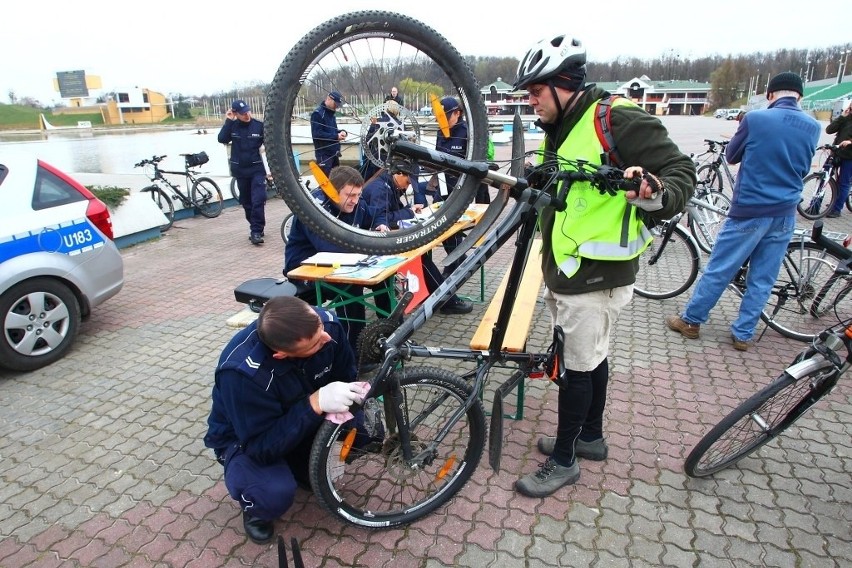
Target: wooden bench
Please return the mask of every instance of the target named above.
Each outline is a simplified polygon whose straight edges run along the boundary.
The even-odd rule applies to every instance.
[[[521,352],[525,350],[543,278],[541,267],[541,255],[542,243],[541,239],[535,239],[521,281],[510,318],[510,322],[503,341],[502,351]],[[494,325],[497,320],[506,289],[510,271],[507,271],[493,297],[470,343],[470,348],[474,350],[488,350],[491,341]],[[517,386],[516,412],[510,418],[519,420],[523,418],[524,390],[523,379]]]

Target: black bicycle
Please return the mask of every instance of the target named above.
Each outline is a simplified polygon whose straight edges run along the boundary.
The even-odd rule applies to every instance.
[[[839,174],[841,159],[836,155],[839,146],[828,144],[816,148],[819,151],[823,151],[827,153],[820,171],[808,174],[803,180],[802,199],[797,207],[798,212],[805,218],[813,220],[821,218],[828,214],[837,197],[839,189]],[[847,198],[846,207],[852,212],[852,198]]]
[[[811,345],[801,352],[776,380],[737,407],[704,436],[692,450],[685,461],[684,470],[691,478],[708,476],[736,463],[743,458],[753,453],[794,424],[804,413],[832,390],[840,378],[852,365],[852,324],[847,305],[835,300],[832,304],[837,323],[824,329],[816,336]],[[848,280],[852,258],[852,251],[822,235],[822,222],[818,221],[813,228],[811,240],[819,246],[829,249],[843,261],[836,268],[838,276],[844,277],[847,284],[837,291],[836,298],[849,296],[852,289]]]
[[[223,200],[221,192],[215,181],[208,177],[196,177],[198,173],[191,169],[210,161],[205,151],[197,154],[180,154],[184,157],[185,165],[184,171],[169,171],[160,169],[159,163],[168,156],[163,155],[145,159],[134,165],[134,167],[150,167],[154,170],[148,176],[154,184],[139,190],[145,193],[149,193],[152,199],[166,217],[167,223],[160,227],[161,231],[167,231],[174,224],[174,206],[173,199],[180,201],[183,207],[188,209],[194,207],[203,217],[214,218],[221,213],[223,206]],[[186,193],[182,192],[179,186],[169,181],[163,174],[179,175],[185,177]]]
[[[481,182],[501,189],[480,220],[445,263],[468,254],[459,267],[411,313],[402,317],[411,295],[406,292],[390,317],[370,323],[359,338],[361,366],[376,364],[378,369],[362,374],[373,385],[363,405],[365,427],[373,442],[359,445],[354,424],[323,423],[315,438],[309,464],[311,483],[320,504],[341,521],[373,529],[393,527],[419,520],[450,500],[472,476],[488,442],[490,466],[499,470],[502,441],[503,399],[528,377],[556,374],[556,346],[543,353],[503,351],[502,347],[542,209],[550,207],[563,210],[570,185],[582,181],[608,192],[637,187],[637,181],[624,179],[622,171],[608,166],[597,167],[547,154],[532,156],[537,164],[528,177],[537,180],[535,189],[520,175],[525,161],[522,121],[516,116],[508,173],[491,170],[485,159],[487,121],[479,90],[465,61],[439,34],[417,21],[397,13],[361,12],[339,16],[306,35],[287,56],[270,88],[265,127],[268,155],[273,174],[284,185],[285,200],[301,221],[334,243],[378,254],[405,251],[433,240],[449,227],[473,200]],[[467,115],[470,136],[467,160],[437,151],[414,130],[404,127],[388,128],[380,132],[389,157],[403,156],[424,167],[453,170],[461,179],[435,215],[417,226],[388,233],[362,231],[330,217],[315,201],[302,183],[293,158],[292,126],[301,109],[329,84],[342,85],[355,102],[359,86],[367,91],[378,70],[406,72],[409,54],[447,92],[457,96]],[[414,332],[511,238],[516,247],[500,309],[487,350],[421,346],[411,341]],[[495,392],[489,430],[480,396],[493,369],[508,367],[512,375]],[[470,363],[474,368],[460,375],[435,366],[413,366],[408,362],[421,356]],[[396,65],[385,66],[372,57],[393,53]],[[336,189],[320,182],[320,187],[334,199]],[[436,107],[435,128],[440,128],[443,111]],[[382,81],[398,82],[396,77],[380,75]],[[328,80],[333,69],[335,82]]]

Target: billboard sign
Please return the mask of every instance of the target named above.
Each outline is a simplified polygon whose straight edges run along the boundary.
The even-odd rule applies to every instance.
[[[74,70],[76,71],[57,72],[57,79],[61,98],[87,97],[89,94],[86,83],[85,70]]]

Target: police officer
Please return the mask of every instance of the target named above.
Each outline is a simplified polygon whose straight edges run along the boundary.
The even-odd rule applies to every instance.
[[[273,538],[273,520],[283,514],[292,504],[297,486],[309,484],[307,466],[313,439],[324,418],[340,423],[354,417],[347,411],[353,403],[362,401],[369,389],[368,383],[353,382],[356,376],[355,361],[343,328],[334,313],[309,305],[296,297],[273,297],[265,304],[256,321],[236,334],[224,349],[217,366],[207,433],[204,439],[205,446],[213,449],[217,459],[224,467],[224,479],[227,490],[243,511],[243,523],[247,536],[259,545]]]
[[[339,165],[341,152],[341,142],[347,138],[347,132],[338,128],[336,116],[336,111],[343,106],[342,95],[337,91],[331,91],[312,113],[310,118],[312,138],[315,150],[315,156],[317,163],[326,175],[330,174],[331,170]]]
[[[226,115],[226,119],[218,135],[218,142],[230,146],[230,171],[236,181],[240,196],[239,201],[244,209],[246,218],[250,225],[249,241],[258,246],[264,242],[265,214],[265,205],[267,194],[266,181],[268,169],[262,156],[264,136],[262,122],[251,117],[251,107],[243,100],[234,100]]]

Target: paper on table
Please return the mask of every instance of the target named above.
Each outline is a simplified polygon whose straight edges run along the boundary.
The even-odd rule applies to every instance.
[[[334,271],[332,275],[362,280],[367,280],[373,278],[378,275],[389,267],[403,262],[406,258],[397,256],[376,256],[371,257],[372,263],[365,266],[342,266]]]
[[[369,257],[369,255],[357,253],[345,253],[323,252],[319,252],[302,261],[301,264],[320,266],[355,266],[366,261]]]

